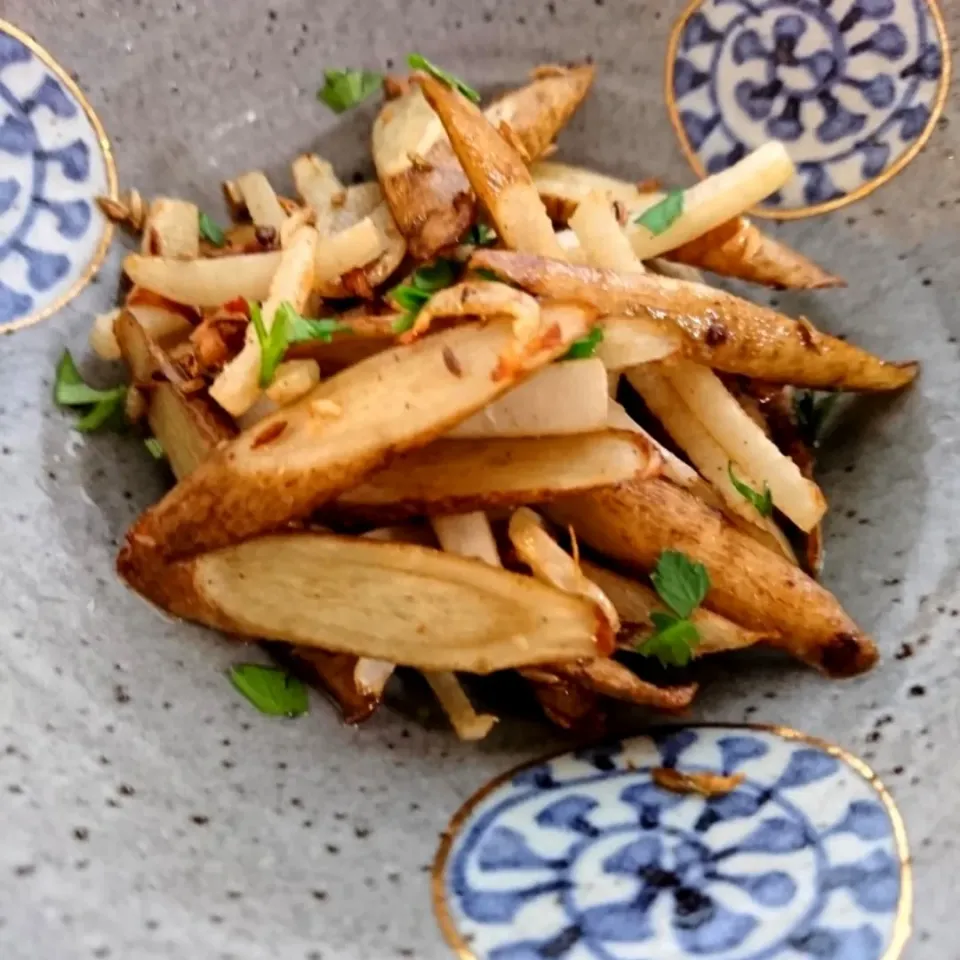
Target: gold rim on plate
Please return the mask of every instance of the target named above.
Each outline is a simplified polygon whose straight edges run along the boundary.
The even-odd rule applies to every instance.
[[[654,727],[618,738],[621,742],[648,735],[655,730],[716,728],[760,731],[778,736],[785,740],[809,744],[839,759],[862,777],[878,794],[891,823],[900,870],[900,894],[890,942],[880,960],[899,960],[912,931],[913,881],[912,866],[907,835],[903,819],[890,793],[877,774],[862,760],[837,745],[783,726],[759,724],[713,723]],[[431,895],[434,912],[443,937],[460,960],[480,960],[457,929],[447,903],[444,874],[455,840],[477,806],[498,788],[524,770],[592,745],[601,745],[609,740],[593,740],[567,747],[519,764],[489,781],[465,801],[451,819],[443,834],[431,868]]]
[[[6,33],[22,43],[42,62],[47,66],[81,106],[95,133],[106,167],[109,196],[116,199],[118,191],[118,178],[112,147],[102,124],[93,107],[79,86],[53,56],[31,36],[4,19],[0,18],[0,33]],[[103,229],[99,243],[86,267],[70,288],[49,304],[30,314],[0,327],[0,334],[10,334],[48,318],[61,309],[74,298],[86,287],[102,266],[113,236],[113,224],[102,217]],[[90,202],[95,207],[94,198],[90,197]]]
[[[924,0],[934,22],[942,57],[942,70],[937,95],[930,107],[931,113],[925,128],[910,146],[894,163],[875,178],[862,184],[854,191],[824,203],[784,210],[756,206],[751,212],[751,216],[776,220],[789,220],[800,219],[836,210],[862,199],[881,187],[904,169],[922,150],[934,132],[947,100],[952,72],[951,51],[944,17],[937,0]],[[681,37],[688,20],[703,4],[705,0],[691,0],[673,26],[668,43],[665,70],[665,95],[669,118],[683,152],[694,171],[701,179],[708,176],[707,170],[691,146],[680,118],[674,93],[673,75]]]

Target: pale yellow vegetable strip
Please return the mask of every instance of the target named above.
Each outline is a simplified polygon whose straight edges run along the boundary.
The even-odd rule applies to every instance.
[[[476,559],[496,567],[502,566],[489,521],[481,510],[473,513],[431,518],[431,523],[438,541],[445,551]],[[492,714],[478,714],[454,672],[424,671],[424,675],[451,722],[459,739],[466,741],[483,739],[500,719]]]
[[[651,320],[631,317],[607,317],[602,322],[604,339],[596,346],[595,355],[609,371],[621,371],[634,366],[664,359],[675,354],[680,350],[682,343],[681,334],[663,330],[662,326]]]
[[[559,362],[548,366],[512,390],[462,422],[447,435],[452,438],[465,438],[543,436],[590,432],[605,427],[607,420],[607,387],[606,372],[602,362],[595,358]]]
[[[689,490],[710,506],[718,509],[722,506],[720,499],[706,481],[691,467],[653,437],[630,417],[624,408],[614,400],[610,400],[608,407],[608,424],[611,428],[631,431],[644,437],[656,447],[663,460],[662,474],[674,484]]]
[[[238,177],[235,183],[242,196],[243,200],[251,219],[256,226],[271,227],[279,231],[287,217],[277,198],[276,194],[264,173],[260,171],[252,171]]]
[[[303,310],[313,286],[317,239],[316,232],[311,228],[303,228],[295,237],[291,245],[282,252],[280,263],[270,287],[270,296],[263,304],[261,312],[264,327],[268,333],[273,324],[276,311],[283,302],[289,302],[298,312]],[[251,322],[247,327],[246,341],[240,353],[226,365],[210,388],[210,396],[234,417],[239,416],[250,409],[260,395],[259,383],[262,353],[254,326]]]
[[[630,263],[633,271],[645,272],[643,265],[637,261],[630,243],[613,213],[610,195],[594,189],[580,203],[570,220],[569,225],[577,237],[580,245],[586,251],[594,266],[612,269],[624,269],[624,264]]]
[[[334,281],[350,271],[364,266],[376,260],[386,249],[387,241],[384,231],[379,228],[372,215],[339,232],[325,238],[316,246],[315,281],[317,285]]]
[[[695,417],[658,364],[637,367],[626,372],[627,379],[641,395],[649,408],[691,460],[699,472],[719,492],[728,510],[747,522],[763,530],[777,545],[777,550],[793,562],[797,562],[794,553],[783,533],[772,518],[762,516],[753,505],[737,491],[730,479],[729,470],[731,465],[738,480],[760,493],[764,488],[744,466],[735,461]]]
[[[646,227],[631,220],[626,230],[638,259],[647,260],[687,243],[750,209],[786,184],[795,174],[794,165],[782,142],[771,141],[758,148],[728,169],[709,177],[684,191],[682,214],[668,227],[656,236]]]
[[[664,380],[685,400],[697,383],[712,396],[712,402],[687,403],[693,416],[717,442],[735,464],[741,464],[745,474],[769,485],[776,505],[802,529],[808,521],[814,526],[825,508],[822,496],[815,498],[816,486],[803,478],[793,461],[783,455],[749,418],[713,372],[690,361],[678,361],[662,368]],[[637,256],[631,252],[606,244],[604,233],[595,231],[579,237],[585,253],[593,265],[600,265],[594,261],[605,259],[608,268],[632,272],[637,270]],[[705,461],[704,451],[712,448],[690,419],[683,419],[685,439],[696,446],[698,455]],[[669,404],[646,392],[647,383],[640,377],[634,385],[651,408],[669,415]],[[732,408],[737,411],[738,419],[730,420]],[[776,487],[770,473],[771,469],[777,472]],[[744,420],[753,432],[745,433]],[[675,414],[674,427],[682,414]],[[715,474],[716,456],[711,459]],[[766,534],[775,536],[769,528],[765,528]],[[776,542],[786,542],[781,535]],[[696,457],[687,450],[696,464]]]
[[[678,361],[670,375],[670,382],[695,416],[702,422],[735,463],[740,463],[748,473],[770,488],[775,505],[801,529],[808,532],[816,526],[826,511],[826,502],[817,485],[805,478],[793,460],[783,454],[750,417],[711,370],[688,361]]]
[[[123,269],[135,285],[154,292],[176,303],[205,307],[215,307],[239,297],[261,301],[268,296],[271,281],[279,266],[281,252],[271,252],[188,261],[131,254],[124,259]]]
[[[451,553],[480,560],[492,566],[502,566],[490,523],[483,511],[475,511],[470,513],[431,518],[430,522],[438,541],[443,549]]]
[[[160,197],[150,203],[141,241],[141,250],[143,254],[188,260],[199,258],[199,211],[196,205],[179,199]]]
[[[305,154],[296,158],[292,165],[293,178],[298,192],[303,200],[314,211],[316,228],[320,237],[326,237],[334,232],[333,224],[335,215],[334,200],[345,201],[345,188],[335,173],[330,163],[313,154]]]
[[[620,631],[620,620],[616,608],[600,587],[584,575],[577,561],[559,545],[547,531],[539,515],[527,507],[521,507],[514,512],[509,522],[508,533],[511,542],[520,560],[528,566],[537,578],[566,592],[580,595],[596,603],[607,619],[614,633]]]

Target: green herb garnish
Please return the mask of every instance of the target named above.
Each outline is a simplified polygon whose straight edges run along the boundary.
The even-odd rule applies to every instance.
[[[497,233],[487,225],[483,223],[477,223],[472,226],[463,237],[463,243],[478,246],[489,246],[494,244],[497,240]]]
[[[732,460],[728,464],[728,474],[731,482],[739,494],[751,504],[763,518],[771,516],[773,511],[773,497],[768,485],[764,485],[763,493],[759,493],[747,484],[739,480],[734,473]]]
[[[469,100],[476,104],[480,103],[481,99],[480,95],[476,90],[454,75],[436,65],[422,55],[414,53],[408,56],[407,62],[411,69],[424,71],[456,90]]]
[[[226,237],[224,232],[220,226],[209,216],[205,213],[201,211],[198,216],[198,223],[200,236],[212,245],[218,248],[224,247],[226,243]]]
[[[305,318],[298,313],[289,302],[284,301],[277,308],[274,319],[274,325],[281,322],[286,332],[288,344],[292,344],[317,340],[327,343],[331,342],[335,333],[342,332],[352,332],[352,327],[347,323],[334,318],[321,318],[317,319]]]
[[[257,301],[248,300],[248,306],[251,320],[261,351],[261,359],[259,383],[262,389],[268,387],[273,381],[277,368],[283,357],[288,344],[285,324],[274,322],[268,332],[263,321],[261,305]]]
[[[666,196],[660,201],[635,218],[634,223],[646,228],[655,236],[662,234],[681,216],[684,208],[684,190],[675,189],[668,192]]]
[[[331,342],[333,333],[351,330],[349,324],[331,318],[311,319],[302,317],[288,301],[281,302],[275,311],[272,325],[268,331],[263,321],[261,305],[255,301],[247,301],[250,316],[261,350],[260,387],[265,388],[271,384],[289,345],[318,339],[324,342]]]
[[[592,328],[589,334],[573,342],[567,352],[561,359],[565,360],[577,360],[590,358],[595,355],[597,348],[604,338],[603,328],[598,325]]]
[[[74,424],[75,429],[82,432],[91,432],[108,425],[119,425],[124,406],[127,388],[123,385],[103,390],[93,388],[84,382],[69,351],[65,350],[57,366],[54,393],[55,402],[61,406],[85,409],[83,415]]]
[[[650,616],[656,632],[637,649],[642,656],[656,657],[664,666],[684,666],[690,662],[693,650],[701,640],[697,628],[690,620],[676,617],[668,613],[652,612]]]
[[[643,656],[657,657],[664,666],[684,666],[689,662],[700,639],[697,627],[689,618],[706,596],[710,587],[710,577],[704,565],[691,560],[680,551],[663,551],[650,578],[660,598],[668,608],[669,612],[655,612],[650,615],[656,632],[636,649]]]
[[[381,74],[372,71],[351,69],[343,70],[332,69],[324,71],[325,85],[317,91],[317,98],[337,114],[343,113],[368,98],[381,86],[383,78]]]
[[[161,443],[156,437],[147,437],[144,441],[145,446],[152,456],[157,460],[162,460],[165,456],[165,452]]]
[[[280,668],[255,664],[242,664],[231,668],[229,676],[234,687],[239,691],[262,713],[275,716],[297,717],[308,712],[308,696],[304,684],[298,679]]]
[[[393,323],[393,333],[400,334],[411,329],[420,310],[429,300],[434,293],[454,284],[456,276],[456,264],[452,261],[440,258],[433,263],[418,268],[410,277],[408,283],[398,285],[390,290],[387,295],[388,299],[404,311],[404,315]]]

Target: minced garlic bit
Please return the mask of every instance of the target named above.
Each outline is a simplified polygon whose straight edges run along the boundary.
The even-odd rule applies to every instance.
[[[336,418],[342,414],[342,409],[340,405],[331,399],[319,398],[310,402],[310,409],[312,413],[320,417]]]

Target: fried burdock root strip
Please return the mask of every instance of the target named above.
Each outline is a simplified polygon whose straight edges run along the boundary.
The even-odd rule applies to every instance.
[[[515,144],[505,139],[476,106],[445,84],[429,76],[418,76],[418,82],[427,100],[440,119],[473,190],[490,217],[502,242],[509,248],[561,259],[564,255],[526,165]]]
[[[699,238],[672,250],[665,256],[668,260],[706,270],[718,275],[732,277],[776,289],[826,289],[847,286],[843,279],[830,273],[788,246],[764,234],[747,217],[737,217],[709,231]]]
[[[632,650],[655,632],[651,614],[669,612],[650,585],[607,569],[599,564],[581,558],[580,566],[585,576],[598,586],[614,605],[623,625],[621,649]],[[710,610],[700,607],[689,617],[697,628],[700,639],[692,651],[695,657],[745,648],[775,640],[777,636],[770,631],[750,630]]]
[[[607,622],[593,603],[520,575],[421,546],[342,537],[305,531],[266,536],[169,564],[158,563],[155,555],[123,549],[118,564],[119,572],[140,594],[169,613],[237,635],[274,640],[377,659],[430,671],[460,670],[481,674],[508,668],[605,656],[612,651],[614,638]]]
[[[577,265],[511,251],[479,250],[471,257],[470,267],[492,271],[498,278],[537,295],[589,303],[603,314],[621,317],[632,313],[645,318],[662,319],[685,334],[683,349],[687,357],[723,372],[740,374],[764,381],[828,390],[879,391],[897,390],[909,384],[918,374],[917,363],[891,363],[819,331],[804,319],[797,320],[717,289],[647,273],[630,273]]]
[[[181,480],[207,459],[217,446],[229,440],[237,433],[231,422],[202,394],[185,394],[169,360],[131,313],[123,312],[116,323],[117,338],[134,383],[150,383],[144,394],[147,406],[146,417],[153,434],[159,442],[177,480]],[[285,652],[305,673],[311,682],[318,683],[339,706],[346,723],[357,723],[371,715],[381,701],[385,684],[393,669],[391,664],[346,654],[294,647]],[[380,532],[380,539],[388,539]]]
[[[372,151],[385,198],[414,258],[425,261],[457,242],[476,217],[476,198],[439,120],[420,89],[413,85],[403,95],[386,103],[373,126]],[[506,95],[488,108],[485,115],[494,127],[505,125],[528,159],[539,157],[549,146],[587,94],[594,75],[593,67],[558,68],[555,72],[537,77],[530,84]]]
[[[225,546],[307,517],[322,505],[367,478],[396,455],[426,445],[529,374],[561,355],[592,326],[595,315],[588,307],[557,305],[545,309],[547,326],[555,335],[509,378],[492,379],[501,355],[513,336],[509,320],[453,328],[409,346],[384,351],[324,381],[302,399],[264,419],[221,448],[139,520],[127,535],[128,552],[150,551],[171,559]],[[461,371],[458,376],[450,370],[443,354],[453,354]]]
[[[844,281],[784,244],[766,235],[745,216],[735,216],[709,227],[702,234],[665,251],[662,255],[668,260],[773,288],[798,289],[821,289],[844,286]],[[539,161],[530,168],[533,179],[553,221],[566,226],[582,201],[592,191],[599,190],[622,205],[629,221],[665,198],[662,192],[599,174],[587,169],[551,161]],[[750,197],[742,194],[736,199],[741,211],[749,207]]]
[[[526,668],[519,670],[520,674],[529,684],[544,714],[550,722],[564,730],[573,731],[583,735],[600,735],[606,728],[607,719],[603,697],[579,683],[542,668]]]
[[[829,675],[841,677],[862,673],[876,662],[878,655],[874,642],[857,627],[834,597],[787,560],[757,544],[692,495],[660,477],[559,501],[547,507],[547,513],[555,522],[572,525],[579,539],[604,555],[641,572],[650,572],[664,550],[678,550],[707,567],[712,585],[704,605],[748,629],[771,635],[771,643]]]
[[[521,508],[512,515],[508,529],[509,537],[520,560],[528,566],[538,580],[593,601],[616,633],[621,628],[616,608],[600,587],[583,573],[577,559],[566,552],[547,531],[542,521],[532,510]],[[690,684],[679,687],[659,687],[638,677],[624,665],[609,659],[598,659],[574,664],[555,665],[550,669],[558,676],[577,683],[595,692],[616,699],[666,710],[684,709],[691,703],[697,691],[697,684]]]
[[[602,431],[568,436],[512,439],[462,440],[440,440],[400,458],[365,481],[340,496],[329,509],[337,516],[383,524],[419,516],[434,516],[537,503],[655,474],[661,461],[654,447],[642,437],[627,432]]]

